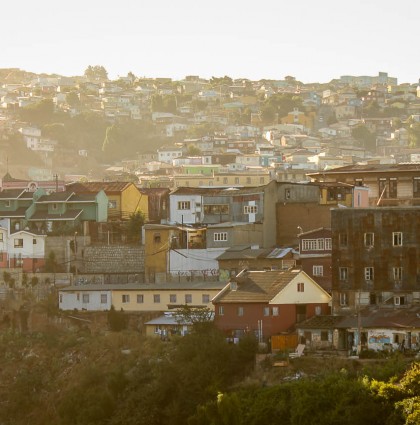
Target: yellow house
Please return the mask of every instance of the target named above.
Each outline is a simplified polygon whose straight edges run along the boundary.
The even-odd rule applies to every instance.
[[[303,113],[305,112],[299,111],[296,107],[293,111],[289,112],[287,116],[282,118],[280,120],[282,124],[295,124],[302,125],[307,128],[309,129],[313,129],[314,124],[315,114],[312,112],[308,114]]]
[[[210,282],[161,283],[149,284],[134,284],[120,285],[112,287],[111,303],[117,311],[123,310],[129,312],[162,312],[175,309],[186,305],[192,307],[205,307],[214,310],[211,300],[220,292],[226,283],[209,281]]]
[[[166,281],[166,276],[168,269],[168,256],[172,241],[180,237],[180,231],[177,226],[172,226],[156,224],[144,224],[144,231],[145,257],[145,282]]]
[[[108,198],[108,221],[119,220],[128,220],[131,214],[141,211],[144,214],[147,222],[148,216],[148,198],[147,194],[141,193],[134,183],[128,182],[75,182],[67,185],[67,189],[78,194],[85,194],[93,192],[97,193],[100,189],[104,191]]]

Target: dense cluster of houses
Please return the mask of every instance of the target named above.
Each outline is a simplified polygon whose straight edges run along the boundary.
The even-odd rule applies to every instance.
[[[0,184],[0,268],[11,273],[43,273],[52,252],[63,270],[71,274],[70,285],[59,287],[58,306],[67,311],[105,311],[113,307],[133,314],[152,313],[156,317],[145,325],[147,334],[165,336],[188,332],[189,324],[177,318],[177,308],[184,306],[209,309],[217,326],[234,340],[253,332],[261,342],[291,335],[309,348],[347,350],[366,348],[377,350],[420,349],[420,181],[419,150],[409,143],[417,137],[413,126],[420,121],[420,89],[411,84],[398,85],[396,80],[381,72],[378,77],[341,77],[328,87],[301,84],[292,78],[269,82],[232,81],[215,89],[210,82],[191,76],[177,83],[163,79],[148,80],[94,81],[39,77],[27,84],[2,84],[0,133],[10,124],[14,110],[35,101],[29,89],[38,88],[39,96],[53,96],[56,109],[75,114],[88,107],[113,121],[121,119],[149,119],[160,128],[167,142],[155,152],[146,152],[106,169],[107,182],[102,175],[67,178],[64,173],[46,174],[41,169],[26,178],[15,178],[7,171]],[[262,120],[261,99],[292,92],[302,98],[302,110],[294,109],[267,126]],[[18,128],[28,149],[47,155],[59,148],[53,140],[45,140],[40,129],[20,122]],[[152,95],[191,94],[190,103],[178,103],[176,113],[149,111]],[[201,137],[185,138],[182,132],[201,123],[216,123],[224,130]],[[137,211],[145,218],[141,229],[130,241],[126,230]],[[362,127],[374,136],[374,146],[358,141],[353,130]],[[77,91],[80,103],[69,105],[65,86]],[[247,107],[251,112],[249,124],[236,124]],[[363,112],[372,102],[380,109],[377,117]],[[117,179],[121,169],[136,177],[129,182]],[[194,110],[192,101],[204,102],[202,110]],[[385,111],[398,111],[399,124]]]

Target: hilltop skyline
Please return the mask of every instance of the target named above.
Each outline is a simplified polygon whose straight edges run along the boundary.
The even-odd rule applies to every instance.
[[[52,0],[44,0],[41,5],[23,0],[3,5],[4,13],[1,68],[13,67],[37,73],[57,74],[69,76],[82,75],[88,65],[103,65],[112,80],[131,71],[138,77],[169,77],[177,80],[189,75],[198,75],[203,78],[227,75],[233,78],[265,79],[281,79],[288,74],[305,83],[316,82],[326,83],[343,75],[377,75],[379,71],[387,72],[401,83],[417,83],[420,73],[414,45],[420,34],[415,20],[420,13],[420,3],[401,0],[396,6],[388,0],[379,3],[362,0],[336,2],[326,0],[317,5],[305,0],[296,5],[286,6],[270,0],[264,0],[252,8],[237,1],[224,3],[217,0],[208,5],[198,4],[189,0],[145,5],[133,4],[128,0],[121,0],[116,8],[95,0],[83,3],[77,0],[67,10]]]

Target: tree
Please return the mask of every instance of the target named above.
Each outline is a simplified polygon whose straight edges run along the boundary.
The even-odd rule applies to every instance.
[[[85,71],[84,74],[88,79],[93,80],[108,80],[108,73],[104,67],[99,65],[91,66],[90,64]]]
[[[367,150],[373,152],[376,150],[376,137],[374,133],[370,132],[368,128],[364,125],[357,125],[352,131],[352,137],[359,141],[362,146]]]
[[[202,153],[200,149],[196,146],[192,144],[189,144],[187,148],[187,156],[200,156]]]
[[[109,327],[111,331],[119,332],[127,328],[127,318],[124,314],[123,311],[116,311],[114,306],[112,305],[109,311],[107,316],[108,322]]]
[[[54,111],[54,102],[50,99],[44,99],[34,104],[26,106],[20,110],[20,114],[21,120],[27,122],[38,125],[42,125],[53,121]]]
[[[58,270],[58,264],[56,258],[55,252],[51,250],[45,262],[45,272],[50,273],[56,273]]]
[[[80,105],[80,101],[79,97],[77,93],[73,91],[70,91],[66,96],[66,100],[67,104],[71,107],[75,107]]]
[[[129,242],[141,243],[141,234],[142,228],[145,222],[145,216],[143,212],[139,211],[130,214],[129,219],[127,225],[127,238]]]

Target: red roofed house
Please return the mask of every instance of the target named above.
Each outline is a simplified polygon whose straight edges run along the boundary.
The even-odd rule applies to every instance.
[[[266,339],[276,334],[287,332],[293,332],[296,324],[313,316],[329,314],[331,297],[326,291],[304,272],[299,270],[290,270],[286,271],[243,271],[234,278],[211,300],[215,306],[215,322],[218,327],[233,337],[240,337],[245,333],[250,332],[255,333],[260,340]]]

